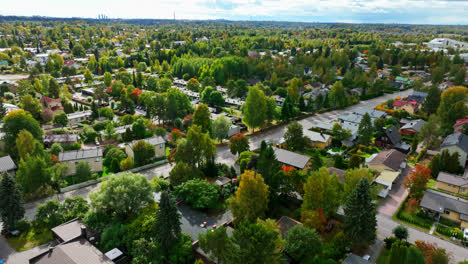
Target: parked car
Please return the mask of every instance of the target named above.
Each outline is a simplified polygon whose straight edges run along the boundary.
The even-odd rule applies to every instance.
[[[468,239],[468,228],[465,228],[464,231],[464,238],[467,239]]]

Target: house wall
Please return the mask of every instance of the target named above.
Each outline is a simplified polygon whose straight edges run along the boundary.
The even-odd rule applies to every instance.
[[[448,184],[444,182],[440,182],[438,181],[435,187],[438,189],[446,191],[453,193],[459,193],[459,190],[460,188],[456,186]]]
[[[84,116],[86,117],[77,118],[69,119],[69,123],[70,125],[74,125],[80,123],[80,122],[88,120],[88,117]]]
[[[450,154],[455,153],[453,152],[458,152],[459,154],[459,162],[462,167],[465,167],[465,165],[467,157],[467,153],[466,153],[458,147],[456,146],[450,146],[441,149],[441,152],[445,150],[448,150]]]
[[[456,212],[449,210],[446,209],[446,212],[447,210],[449,214],[441,214],[441,218],[442,217],[458,222],[460,222],[459,215],[460,217],[460,214]]]
[[[165,144],[163,143],[161,144],[159,144],[153,147],[155,147],[155,154],[156,158],[159,158],[165,156]]]
[[[462,221],[461,222],[461,227],[464,228],[468,228],[468,222]]]
[[[134,156],[134,154],[133,150],[128,143],[127,145],[126,143],[125,147],[125,151],[128,156],[133,160]]]
[[[92,172],[99,172],[103,171],[103,158],[101,157],[98,157],[94,158],[90,158],[86,159],[74,160],[63,162],[68,165],[68,168],[66,172],[65,171],[65,176],[69,176],[75,174],[76,172],[76,165],[81,162],[85,162],[88,163]]]

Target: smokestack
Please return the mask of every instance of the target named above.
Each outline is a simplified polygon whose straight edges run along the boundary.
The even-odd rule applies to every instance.
[[[80,226],[81,232],[81,236],[86,239],[87,239],[87,234],[86,227],[83,225]]]

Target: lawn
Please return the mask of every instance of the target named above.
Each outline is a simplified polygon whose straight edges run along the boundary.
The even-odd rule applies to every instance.
[[[52,232],[47,229],[37,229],[33,227],[28,231],[23,233],[18,237],[11,237],[7,239],[7,240],[11,247],[18,251],[25,251],[36,246],[42,245],[47,243],[52,240]]]
[[[406,224],[415,228],[426,232],[429,231],[434,221],[432,218],[428,217],[424,217],[424,215],[418,214],[418,210],[417,209],[414,213],[410,213],[407,209],[406,206],[407,198],[402,204],[401,206],[393,216],[392,219],[398,222],[401,222]]]
[[[170,149],[171,148],[167,147],[165,149],[165,156],[168,157],[170,153]]]
[[[427,184],[427,188],[430,189],[435,189],[435,184],[436,186],[437,181],[433,179],[430,179]]]

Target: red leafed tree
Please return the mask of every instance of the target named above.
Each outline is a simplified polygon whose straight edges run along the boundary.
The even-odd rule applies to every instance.
[[[407,209],[411,214],[414,213],[414,212],[419,205],[419,201],[413,198],[409,198],[407,202]]]
[[[282,168],[285,173],[289,173],[290,171],[294,169],[293,167],[284,165],[283,164]]]
[[[233,155],[237,155],[245,151],[248,151],[249,149],[249,145],[248,138],[244,135],[240,133],[237,133],[230,138],[229,146],[230,150]]]
[[[426,264],[445,264],[449,262],[449,257],[445,249],[437,247],[436,243],[431,243],[419,240],[415,241],[415,247],[423,254],[424,258]]]
[[[422,199],[427,183],[431,176],[431,171],[428,167],[421,165],[416,165],[412,172],[411,173],[406,179],[404,183],[404,185],[409,191],[409,197],[418,201]]]

